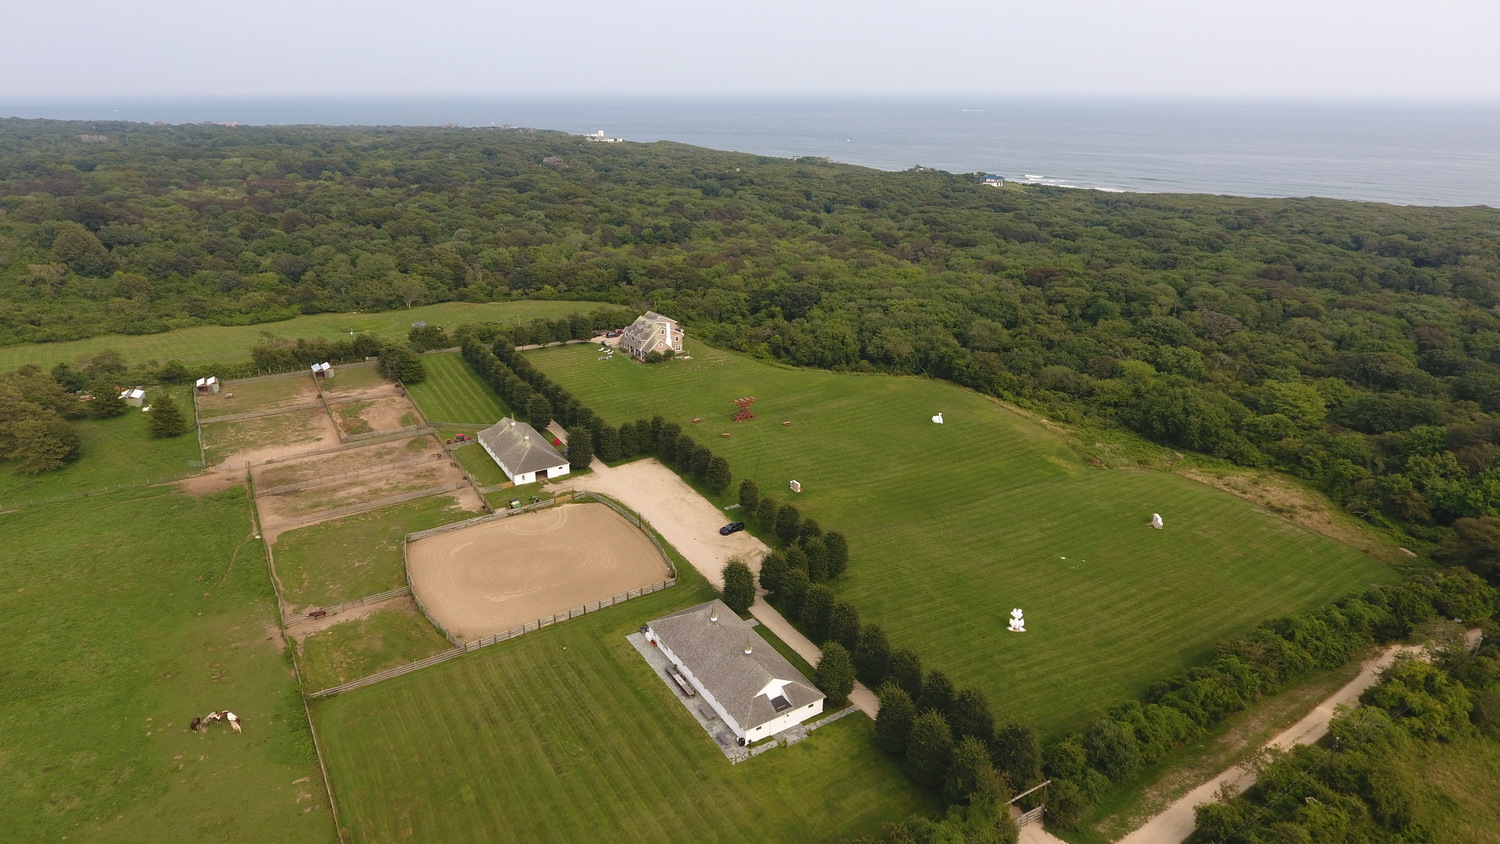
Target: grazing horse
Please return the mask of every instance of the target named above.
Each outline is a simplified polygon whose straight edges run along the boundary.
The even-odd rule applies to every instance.
[[[218,712],[214,711],[203,717],[200,724],[205,728],[210,724],[221,719],[222,715]]]
[[[242,732],[240,721],[238,717],[232,712],[225,710],[223,715],[229,722],[236,733]]]
[[[191,721],[189,726],[190,730],[196,733],[202,723],[202,719],[198,717],[194,717]]]

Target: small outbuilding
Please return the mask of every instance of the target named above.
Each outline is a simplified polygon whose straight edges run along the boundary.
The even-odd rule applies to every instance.
[[[220,390],[220,384],[219,379],[215,376],[199,378],[195,383],[195,392],[202,394],[217,394]]]
[[[560,477],[569,473],[570,465],[567,459],[541,434],[528,424],[504,417],[496,425],[478,432],[476,439],[512,482],[518,485]]]
[[[123,390],[120,394],[120,398],[125,404],[135,407],[142,407],[144,404],[146,393],[141,387]]]
[[[825,695],[722,602],[717,599],[650,622],[645,631],[648,640],[669,659],[680,680],[687,682],[743,744],[751,744],[822,713]]]
[[[332,369],[331,362],[321,362],[323,363],[314,364],[310,367],[312,374],[315,379],[331,380],[334,378],[334,370]]]
[[[619,341],[619,347],[623,349],[638,359],[643,359],[652,352],[663,353],[682,353],[684,332],[676,321],[649,310],[625,330]]]

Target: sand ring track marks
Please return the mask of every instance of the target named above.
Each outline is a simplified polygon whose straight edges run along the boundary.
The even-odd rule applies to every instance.
[[[461,639],[467,640],[508,630],[545,617],[661,581],[671,576],[659,552],[646,534],[603,504],[570,504],[436,534],[411,543],[406,552],[413,590],[436,620]]]

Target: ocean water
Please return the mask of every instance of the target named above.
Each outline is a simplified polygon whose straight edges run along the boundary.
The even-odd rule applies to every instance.
[[[597,131],[634,141],[670,140],[706,147],[780,157],[814,156],[888,171],[924,165],[954,172],[989,172],[1017,181],[1115,191],[1223,194],[1256,197],[1314,196],[1412,205],[1500,207],[1500,104],[1417,104],[1116,100],[954,100],[562,99],[148,100],[43,102],[0,102],[0,115],[67,119],[264,124],[525,126],[584,134]]]

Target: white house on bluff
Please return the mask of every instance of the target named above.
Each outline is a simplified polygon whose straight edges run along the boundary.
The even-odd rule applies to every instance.
[[[676,321],[649,310],[625,330],[619,342],[620,347],[638,359],[644,359],[646,355],[652,352],[664,353],[668,352],[679,353],[683,351],[683,331]]]
[[[650,622],[645,634],[745,745],[777,733],[822,712],[825,696],[721,601],[717,599]]]
[[[549,440],[529,425],[504,417],[495,425],[479,432],[476,437],[481,445],[497,463],[511,481],[518,485],[566,475],[570,469],[568,461],[551,445]]]

